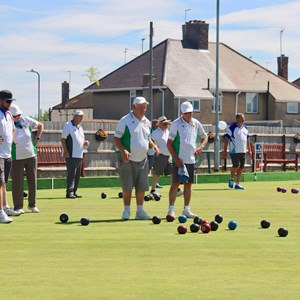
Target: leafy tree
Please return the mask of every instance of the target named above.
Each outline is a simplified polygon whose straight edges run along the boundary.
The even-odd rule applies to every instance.
[[[101,85],[100,84],[100,82],[98,78],[99,78],[99,72],[97,68],[93,66],[92,66],[86,70],[84,71],[88,73],[81,75],[87,77],[88,77],[89,81],[92,83],[96,83],[97,86]]]

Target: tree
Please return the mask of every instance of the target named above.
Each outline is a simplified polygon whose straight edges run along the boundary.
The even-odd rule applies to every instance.
[[[87,79],[89,79],[91,83],[96,83],[97,86],[101,85],[100,84],[100,82],[98,78],[99,78],[99,72],[97,68],[93,66],[92,66],[86,70],[84,71],[88,73],[86,74],[81,75],[89,78]]]
[[[40,117],[40,120],[38,121],[50,121],[50,109],[44,111],[41,111]],[[36,115],[32,116],[29,116],[32,118],[36,120],[38,120],[38,116]]]

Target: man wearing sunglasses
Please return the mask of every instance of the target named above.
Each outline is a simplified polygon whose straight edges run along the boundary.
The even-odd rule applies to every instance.
[[[14,123],[13,118],[9,110],[11,104],[14,99],[12,93],[7,90],[2,90],[0,93],[0,223],[9,223],[14,220],[8,216],[17,216],[21,213],[16,212],[10,208],[7,202],[6,193],[6,184],[8,180],[11,168],[11,150],[13,137]]]

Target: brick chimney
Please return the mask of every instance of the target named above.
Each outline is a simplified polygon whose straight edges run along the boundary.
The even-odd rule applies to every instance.
[[[287,57],[283,54],[279,57],[277,57],[278,71],[278,75],[287,80],[288,80],[288,57]]]
[[[185,48],[194,49],[204,50],[208,50],[208,42],[209,24],[208,24],[204,21],[198,20],[194,20],[192,21],[186,22],[182,27],[183,36],[183,40],[182,40],[184,49]]]
[[[67,108],[69,100],[69,83],[66,81],[65,80],[62,84],[62,106],[63,108]]]

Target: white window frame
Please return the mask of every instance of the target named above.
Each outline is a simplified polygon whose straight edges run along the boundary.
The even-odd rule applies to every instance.
[[[297,114],[299,113],[299,109],[298,102],[287,102],[287,113],[292,114]]]
[[[222,92],[219,92],[219,113],[222,113],[222,108],[223,96]],[[212,113],[216,113],[216,95],[217,94],[213,93],[214,99],[213,98],[212,109]]]
[[[253,93],[253,92],[251,93],[246,93],[246,113],[250,113],[249,114],[253,113],[257,114],[258,112],[258,103],[259,105],[258,98],[258,93]],[[256,101],[256,111],[255,109],[255,105],[254,101]],[[249,110],[248,108],[249,104],[251,106]]]
[[[187,99],[187,101],[188,101],[192,104],[193,108],[193,111],[196,112],[201,112],[201,103],[200,99]],[[197,103],[196,105],[194,104]],[[198,105],[198,109],[197,107]]]

